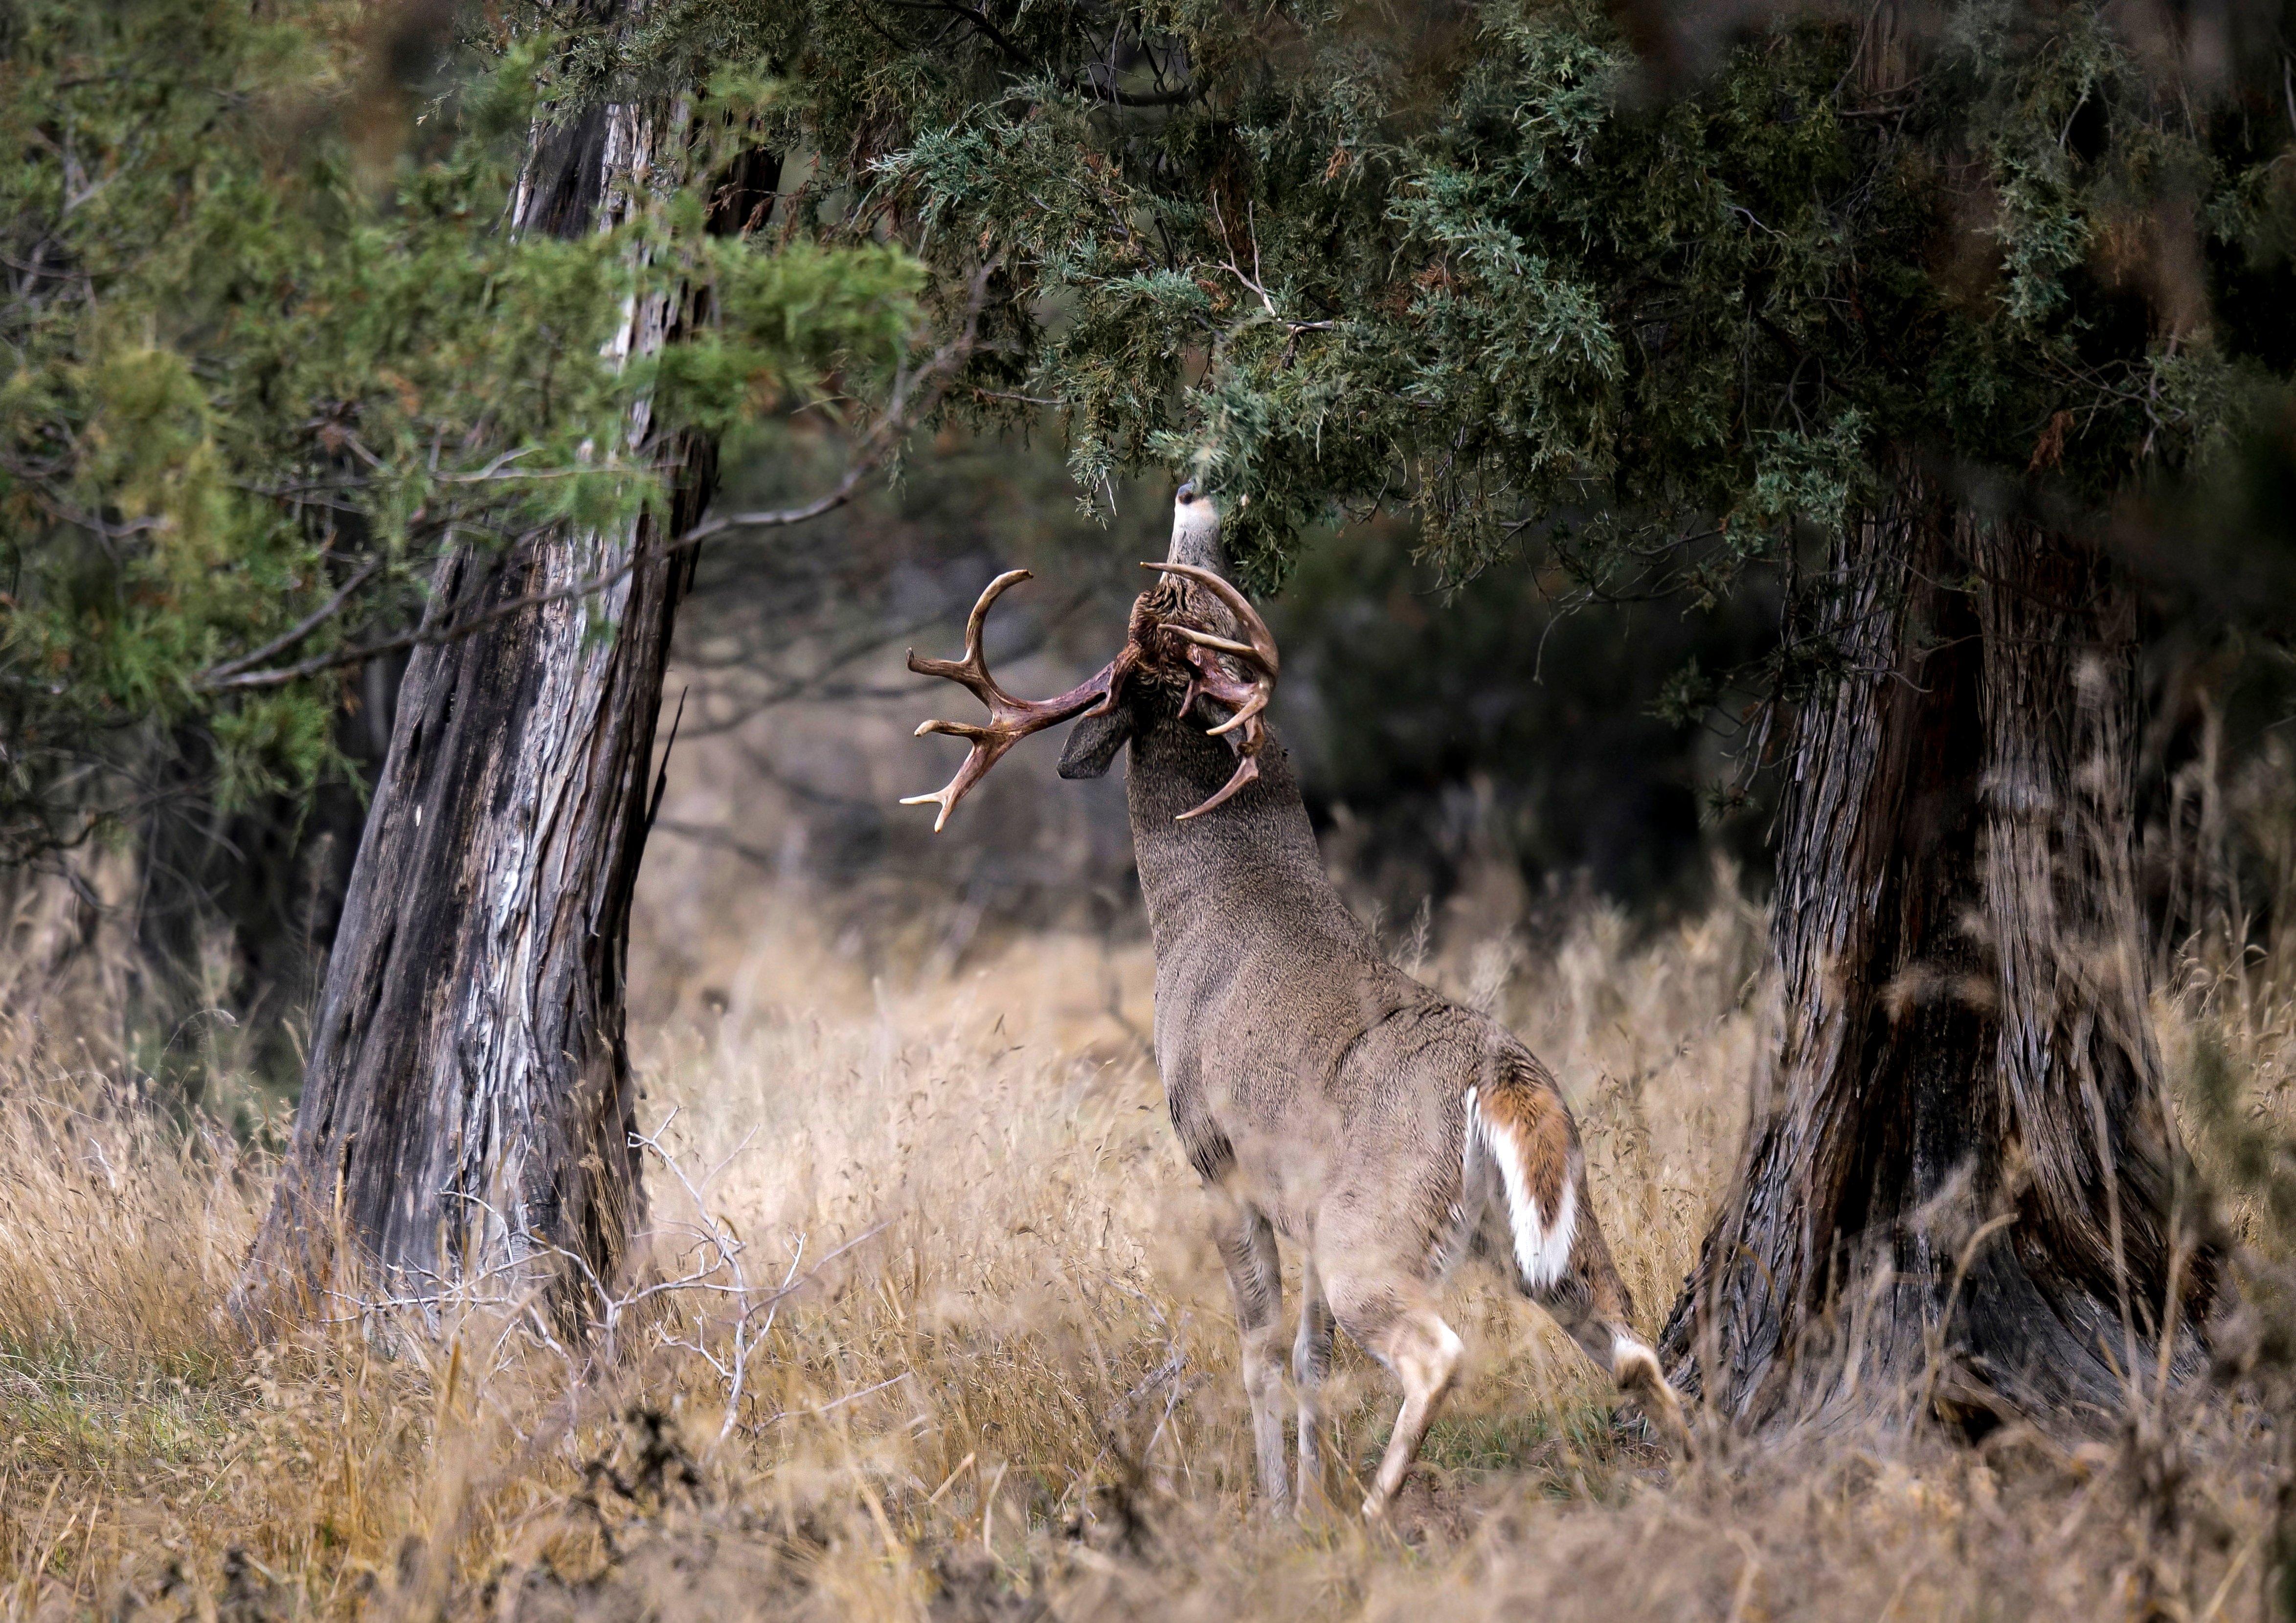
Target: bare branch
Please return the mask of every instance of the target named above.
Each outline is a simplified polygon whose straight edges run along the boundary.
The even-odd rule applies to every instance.
[[[849,503],[867,477],[892,455],[914,421],[944,395],[950,381],[974,351],[988,281],[1000,262],[992,259],[975,277],[964,327],[922,367],[898,376],[886,409],[864,439],[845,474],[824,494],[800,506],[717,515],[662,543],[649,545],[642,538],[613,569],[564,586],[522,594],[462,620],[436,627],[422,627],[405,634],[281,667],[246,669],[262,652],[209,669],[193,683],[196,692],[217,693],[278,687],[331,669],[357,665],[388,652],[459,642],[514,614],[610,589],[647,561],[689,550],[727,530],[791,526],[824,515]],[[312,624],[323,623],[340,605],[329,605]],[[308,627],[288,636],[286,646],[308,634]]]
[[[286,632],[240,658],[217,665],[203,675],[202,682],[226,677],[279,655],[298,643],[324,623],[340,613],[351,596],[380,569],[384,560],[379,555],[353,573],[326,603]]]

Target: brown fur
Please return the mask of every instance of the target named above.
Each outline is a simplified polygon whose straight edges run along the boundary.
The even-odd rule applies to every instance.
[[[1234,1292],[1261,1487],[1278,1506],[1289,1496],[1280,1405],[1278,1234],[1304,1251],[1303,1307],[1294,1349],[1301,1498],[1321,1493],[1317,1395],[1334,1322],[1382,1360],[1404,1385],[1404,1404],[1364,1511],[1383,1513],[1455,1376],[1462,1342],[1434,1306],[1439,1278],[1469,1246],[1515,1258],[1516,1283],[1553,1312],[1583,1348],[1685,1440],[1679,1406],[1628,1319],[1630,1305],[1591,1209],[1574,1124],[1549,1074],[1511,1032],[1395,970],[1329,885],[1282,742],[1270,733],[1259,754],[1259,779],[1201,819],[1177,820],[1226,784],[1235,765],[1228,741],[1206,734],[1218,717],[1178,713],[1186,678],[1163,634],[1139,637],[1143,656],[1111,716],[1080,724],[1062,760],[1064,775],[1092,775],[1128,739],[1128,799],[1157,965],[1155,1047],[1177,1135],[1220,1210],[1220,1248]],[[1231,614],[1206,590],[1166,581],[1135,607],[1135,635],[1181,619],[1219,635],[1237,635]],[[1216,537],[1183,492],[1171,561],[1220,569]],[[1509,1189],[1500,1156],[1518,1154],[1528,1215]],[[1552,1231],[1554,1242],[1524,1269],[1517,1250]]]

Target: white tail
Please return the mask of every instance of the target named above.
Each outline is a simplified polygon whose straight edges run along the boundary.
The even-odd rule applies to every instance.
[[[1480,1109],[1479,1089],[1470,1087],[1467,1096],[1471,1158],[1478,1152],[1497,1172],[1499,1198],[1504,1203],[1503,1218],[1519,1284],[1534,1296],[1559,1283],[1570,1268],[1576,1230],[1578,1196],[1575,1183],[1566,1178],[1544,1211],[1533,1186],[1528,1149],[1509,1123],[1489,1121]]]

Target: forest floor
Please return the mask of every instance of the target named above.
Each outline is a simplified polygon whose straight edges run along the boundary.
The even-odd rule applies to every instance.
[[[1144,947],[1054,934],[972,944],[959,966],[871,977],[796,912],[765,908],[689,951],[714,965],[674,1016],[637,1035],[647,1082],[653,1278],[686,1285],[614,1304],[611,1355],[573,1361],[520,1304],[472,1299],[427,1336],[357,1316],[259,1348],[236,1332],[226,1299],[267,1189],[266,1157],[223,1132],[160,1127],[112,1067],[20,1019],[0,1062],[0,1607],[5,1618],[1111,1618],[1969,1619],[2259,1619],[2280,1482],[2273,1416],[2237,1381],[2143,1391],[2087,1441],[2007,1428],[1972,1448],[1914,1433],[1710,1443],[1692,1466],[1632,1439],[1601,1380],[1536,1313],[1471,1264],[1451,1292],[1471,1362],[1388,1532],[1329,1515],[1299,1527],[1255,1515],[1231,1316],[1192,1176],[1174,1152],[1146,1043],[1150,969]],[[1733,901],[1640,939],[1617,913],[1590,906],[1535,942],[1507,933],[1418,963],[1427,976],[1501,1012],[1556,1070],[1586,1132],[1597,1207],[1648,1330],[1664,1315],[1732,1161],[1767,1018],[1759,913]],[[2164,995],[2158,1013],[2175,1073],[2210,1048],[2235,1067],[2251,1115],[2296,1117],[2296,999],[2255,965]],[[1387,1377],[1344,1347],[1332,1394],[1334,1501],[1352,1504],[1392,1415]],[[2228,1219],[2269,1250],[2265,1214],[2231,1202]]]

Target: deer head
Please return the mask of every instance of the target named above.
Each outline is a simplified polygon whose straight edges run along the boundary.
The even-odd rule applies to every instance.
[[[1019,699],[1004,691],[987,667],[981,635],[989,607],[1011,586],[1032,577],[1024,570],[1009,570],[988,584],[968,617],[964,653],[954,661],[908,655],[909,670],[955,681],[980,697],[990,714],[985,725],[935,719],[921,724],[916,734],[944,734],[967,739],[971,750],[955,777],[940,791],[901,801],[938,806],[935,831],[942,829],[955,806],[1020,739],[1076,717],[1080,721],[1060,765],[1065,778],[1103,775],[1135,726],[1133,703],[1170,701],[1179,717],[1199,717],[1198,705],[1208,699],[1226,711],[1209,719],[1207,734],[1228,739],[1239,759],[1225,787],[1178,819],[1187,821],[1218,807],[1259,777],[1258,756],[1267,736],[1261,717],[1272,696],[1280,660],[1272,633],[1245,596],[1221,574],[1217,511],[1187,483],[1177,493],[1172,551],[1165,561],[1141,564],[1160,577],[1132,606],[1125,646],[1099,673],[1062,695],[1039,701]]]

